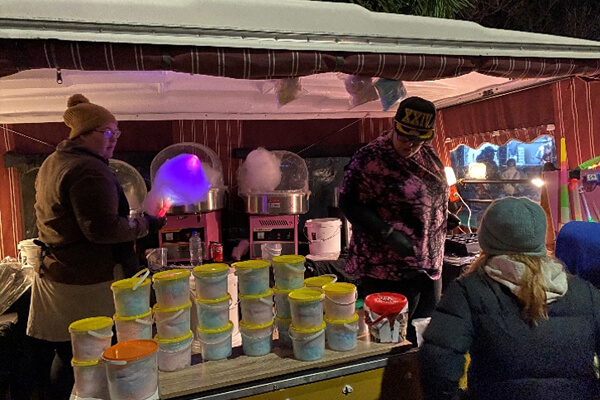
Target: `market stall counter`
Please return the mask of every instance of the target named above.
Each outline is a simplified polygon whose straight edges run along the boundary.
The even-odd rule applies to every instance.
[[[422,395],[419,382],[418,350],[413,348],[410,342],[394,343],[378,343],[367,341],[364,337],[353,351],[339,352],[326,349],[322,359],[309,362],[296,360],[291,349],[282,349],[276,346],[271,353],[261,357],[251,357],[243,355],[240,347],[234,348],[232,356],[226,360],[194,363],[191,367],[179,371],[159,373],[159,390],[161,399],[181,399],[218,400],[241,399],[251,400],[290,399],[358,399],[365,400],[401,398],[406,399],[421,399]],[[193,356],[194,361],[200,354]]]

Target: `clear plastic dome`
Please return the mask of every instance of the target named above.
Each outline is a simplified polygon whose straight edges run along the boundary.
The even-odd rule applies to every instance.
[[[222,164],[216,152],[205,146],[197,143],[189,142],[184,142],[171,145],[159,152],[154,158],[151,163],[150,171],[152,184],[158,171],[163,163],[172,158],[181,154],[191,154],[195,155],[200,159],[204,173],[211,184],[211,188],[225,188],[223,176],[223,169]]]
[[[142,210],[144,200],[147,194],[147,190],[145,182],[140,173],[131,165],[120,160],[110,159],[109,162],[109,167],[116,176],[123,189],[131,210],[137,211]]]
[[[257,194],[286,193],[299,193],[308,194],[308,169],[305,161],[299,156],[294,153],[287,151],[270,151],[260,148],[251,152],[238,171],[238,194],[242,195]]]

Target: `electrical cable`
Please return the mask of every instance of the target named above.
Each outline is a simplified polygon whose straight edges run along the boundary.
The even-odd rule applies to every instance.
[[[470,224],[472,213],[470,208],[459,193],[457,192],[458,197],[467,209],[468,211],[467,228],[469,233],[472,233],[472,230]]]
[[[44,145],[54,148],[56,148],[56,145],[53,145],[28,135],[11,129],[5,126],[2,126],[2,129],[26,138]]]
[[[296,155],[301,155],[299,154],[315,146],[326,139],[333,135],[341,132],[347,128],[355,124],[360,121],[364,120],[367,116],[366,114],[364,117],[357,119],[354,121],[345,126],[326,135],[320,138],[308,146],[296,152]]]

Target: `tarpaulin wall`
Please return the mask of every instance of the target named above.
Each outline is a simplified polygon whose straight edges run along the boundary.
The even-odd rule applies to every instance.
[[[566,138],[567,160],[569,168],[575,168],[583,162],[600,155],[600,80],[580,78],[576,77],[568,80],[562,81],[553,85],[554,113],[556,128],[556,138]]]
[[[553,83],[542,86],[471,103],[440,110],[436,123],[440,138],[444,138],[443,143],[436,142],[436,147],[442,156],[445,165],[450,166],[449,152],[461,145],[465,145],[472,148],[477,148],[486,143],[491,143],[497,145],[503,145],[513,139],[528,143],[543,135],[554,135],[554,117]]]

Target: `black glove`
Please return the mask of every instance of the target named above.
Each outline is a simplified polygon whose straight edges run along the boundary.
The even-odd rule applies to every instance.
[[[150,234],[154,234],[158,233],[161,228],[165,226],[166,222],[166,217],[161,218],[148,215],[145,215],[145,218],[148,222],[148,226],[149,232]]]
[[[460,218],[455,214],[449,212],[448,214],[447,221],[447,230],[452,230],[460,226],[461,222]]]
[[[402,256],[413,256],[415,255],[413,247],[413,241],[409,238],[403,233],[395,229],[386,237],[384,237],[385,242],[397,253]]]

